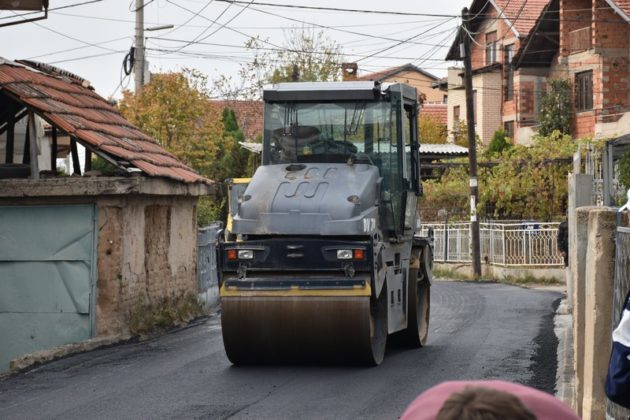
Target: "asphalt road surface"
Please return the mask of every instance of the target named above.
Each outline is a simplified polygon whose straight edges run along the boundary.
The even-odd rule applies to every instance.
[[[431,326],[428,345],[421,349],[406,349],[389,346],[384,362],[379,367],[293,366],[233,367],[223,352],[219,318],[215,316],[188,328],[146,342],[121,345],[72,356],[0,381],[0,418],[5,419],[118,419],[123,418],[148,419],[196,418],[201,419],[357,419],[361,418],[396,419],[417,394],[444,380],[497,378],[514,381],[552,392],[555,380],[557,343],[553,330],[553,312],[561,295],[555,292],[527,289],[499,284],[482,284],[438,281],[432,287]]]

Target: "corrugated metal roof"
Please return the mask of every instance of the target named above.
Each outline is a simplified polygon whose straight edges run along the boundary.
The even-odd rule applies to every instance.
[[[87,81],[72,74],[56,68],[26,61],[17,63],[0,58],[0,90],[32,109],[40,116],[98,154],[107,155],[121,161],[127,162],[152,177],[164,177],[187,183],[201,182],[208,183],[213,182],[198,174],[160,146],[157,141],[142,132],[128,121],[106,100],[94,92]]]
[[[452,155],[459,155],[463,156],[468,155],[468,149],[464,147],[458,145],[452,144],[421,144],[420,149],[420,154],[429,154]]]
[[[458,145],[452,144],[421,144],[420,149],[420,154],[430,154],[453,155],[460,155],[464,156],[468,154],[468,149],[464,147]],[[242,147],[254,153],[262,153],[263,146],[261,143],[243,142],[238,142]]]

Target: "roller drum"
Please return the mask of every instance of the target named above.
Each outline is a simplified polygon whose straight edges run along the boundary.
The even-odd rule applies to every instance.
[[[283,297],[257,296],[232,296],[222,298],[222,330],[225,349],[230,361],[235,364],[332,363],[375,365],[382,361],[387,333],[386,307],[382,299],[371,307],[369,296],[287,296]]]

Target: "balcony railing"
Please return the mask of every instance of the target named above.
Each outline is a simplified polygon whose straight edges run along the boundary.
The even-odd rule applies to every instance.
[[[575,53],[587,50],[591,48],[591,27],[585,27],[580,29],[569,32],[569,43],[570,53]]]

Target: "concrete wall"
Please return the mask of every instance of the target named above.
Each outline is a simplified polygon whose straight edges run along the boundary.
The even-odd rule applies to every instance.
[[[576,228],[570,233],[570,243],[577,246],[570,248],[570,254],[573,289],[573,326],[575,357],[576,391],[574,405],[579,415],[585,420],[605,418],[606,406],[606,397],[604,391],[604,385],[610,353],[612,328],[612,308],[614,279],[615,229],[616,209],[604,207],[582,207],[577,209],[576,220]]]

